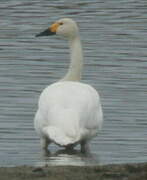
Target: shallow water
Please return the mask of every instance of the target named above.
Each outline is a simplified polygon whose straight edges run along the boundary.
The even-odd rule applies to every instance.
[[[24,1],[16,0],[0,1],[0,22],[1,26],[0,31],[0,166],[29,165],[38,165],[42,164],[59,165],[86,165],[116,163],[137,162],[142,162],[147,161],[147,59],[147,25],[146,21],[147,17],[147,5],[145,0],[136,1],[130,0],[112,0],[108,1],[96,0],[91,1],[87,0],[64,1],[60,0],[56,1],[48,0],[22,0]],[[54,37],[48,38],[34,38],[35,35],[49,26],[55,20],[62,17],[70,17],[75,19],[79,24],[84,48],[85,64],[85,68],[83,74],[83,81],[92,85],[99,91],[103,107],[105,123],[104,121],[103,129],[95,139],[91,143],[92,156],[86,157],[78,153],[67,154],[62,152],[56,152],[60,149],[54,145],[50,146],[52,154],[48,157],[44,157],[41,153],[39,141],[38,137],[34,131],[33,122],[34,115],[37,108],[37,103],[39,95],[43,88],[62,77],[65,73],[68,66],[69,59],[67,43]]]

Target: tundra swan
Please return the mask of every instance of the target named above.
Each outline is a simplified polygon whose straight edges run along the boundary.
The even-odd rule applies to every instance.
[[[83,65],[83,56],[81,43],[79,33],[78,27],[75,21],[69,18],[65,18],[57,21],[44,31],[36,35],[36,37],[43,36],[54,35],[56,34],[63,37],[68,40],[70,48],[70,54],[71,58],[70,65],[68,71],[64,77],[59,81],[50,85],[43,90],[40,96],[38,105],[38,109],[35,116],[34,124],[36,131],[40,137],[41,147],[45,150],[47,150],[48,146],[52,142],[60,146],[67,148],[72,148],[76,145],[80,143],[82,152],[87,152],[88,148],[89,141],[92,137],[96,136],[98,131],[102,125],[103,117],[101,105],[99,95],[95,89],[91,86],[87,84],[80,82],[81,78],[81,73]]]

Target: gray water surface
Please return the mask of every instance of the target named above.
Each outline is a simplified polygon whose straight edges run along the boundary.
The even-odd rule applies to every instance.
[[[7,0],[0,2],[0,166],[33,165],[42,165],[46,164],[53,165],[85,165],[118,163],[139,162],[143,162],[147,161],[147,4],[146,0],[135,1],[133,0],[112,0],[108,1],[98,0],[80,0],[68,1],[59,0],[55,1],[51,0]],[[63,153],[56,145],[51,145],[50,149],[52,154],[46,157],[41,154],[39,139],[34,130],[33,124],[33,120],[37,105],[38,98],[42,90],[48,85],[58,80],[65,74],[69,62],[69,58],[67,42],[54,37],[40,38],[35,38],[36,34],[45,29],[54,21],[63,17],[69,17],[75,19],[79,24],[84,50],[85,62],[85,66],[83,74],[83,81],[94,86],[99,92],[103,106],[104,116],[104,122],[103,129],[99,134],[91,143],[92,156],[86,157],[78,153],[69,154]]]

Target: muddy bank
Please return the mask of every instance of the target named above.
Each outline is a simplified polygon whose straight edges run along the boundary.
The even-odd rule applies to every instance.
[[[147,180],[147,163],[143,163],[139,164],[134,164],[114,165],[97,166],[89,167],[83,167],[67,166],[55,167],[57,166],[52,167],[52,166],[36,168],[32,167],[25,166],[15,167],[6,167],[8,168],[2,167],[0,169],[0,180],[52,180],[116,180]]]

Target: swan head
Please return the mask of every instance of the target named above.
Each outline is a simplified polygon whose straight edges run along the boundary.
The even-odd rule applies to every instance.
[[[45,36],[54,35],[56,34],[63,37],[68,39],[72,39],[76,37],[78,34],[78,27],[75,21],[69,18],[64,18],[62,19],[61,19],[52,24],[51,26],[44,31],[36,35],[36,37],[41,36]]]

